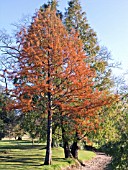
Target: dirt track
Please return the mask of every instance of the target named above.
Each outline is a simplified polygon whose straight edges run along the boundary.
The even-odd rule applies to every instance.
[[[67,170],[110,170],[106,168],[108,167],[107,166],[111,161],[111,157],[106,155],[103,153],[97,153],[96,157],[95,157],[91,160],[90,161],[86,161],[84,162],[85,166],[75,167],[70,168],[72,167],[69,167],[65,169]]]
[[[82,170],[103,170],[107,169],[107,165],[111,162],[111,157],[101,153],[100,153],[96,155],[96,157],[91,160],[87,162],[85,162],[85,167],[82,167]]]

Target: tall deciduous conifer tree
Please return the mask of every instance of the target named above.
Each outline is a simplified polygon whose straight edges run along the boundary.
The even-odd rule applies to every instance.
[[[33,21],[28,29],[22,27],[21,31],[17,33],[17,43],[19,52],[17,56],[18,62],[18,69],[17,69],[10,73],[10,79],[15,80],[15,87],[12,93],[13,97],[16,97],[16,103],[12,106],[25,112],[28,112],[32,110],[35,110],[37,106],[34,100],[35,95],[42,96],[45,103],[46,108],[46,112],[41,114],[48,114],[47,136],[47,140],[46,155],[44,164],[47,165],[51,164],[52,158],[51,160],[52,125],[52,118],[57,112],[61,110],[61,117],[64,113],[73,120],[77,121],[76,117],[82,116],[89,113],[85,108],[85,106],[89,106],[91,98],[95,102],[101,94],[95,89],[92,92],[93,80],[95,76],[95,72],[91,70],[89,64],[84,62],[85,57],[86,58],[82,43],[77,32],[73,31],[72,30],[69,34],[66,30],[61,21],[56,14],[56,10],[52,9],[52,5],[46,6],[48,7],[38,11],[34,17],[33,16]],[[18,48],[13,46],[13,51]]]

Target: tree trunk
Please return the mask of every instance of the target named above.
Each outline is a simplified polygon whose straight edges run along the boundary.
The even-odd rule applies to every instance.
[[[34,145],[34,139],[32,137],[32,145]]]
[[[79,148],[78,144],[78,140],[80,140],[78,134],[77,130],[76,133],[74,141],[71,148],[71,152],[72,156],[76,159],[78,159],[78,152]]]
[[[56,142],[54,137],[52,137],[52,145],[51,144],[52,148],[56,147],[55,141]],[[52,136],[54,135],[57,127],[57,123],[52,129]]]
[[[44,165],[51,165],[52,160],[51,156],[52,158],[52,152],[51,148],[52,140],[52,114],[51,109],[48,109],[48,123],[47,136],[47,140],[46,153]]]
[[[71,158],[72,156],[71,155],[70,148],[68,142],[68,141],[65,136],[65,131],[63,127],[62,128],[62,138],[63,142],[64,152],[65,158]]]
[[[78,159],[78,150],[79,148],[76,141],[74,142],[73,143],[71,149],[71,153],[74,158],[77,159]]]
[[[55,146],[55,140],[52,136],[52,142],[51,147],[54,148]]]
[[[72,156],[71,155],[70,148],[67,140],[66,142],[65,140],[64,145],[64,150],[65,158],[71,158]]]
[[[22,137],[20,136],[19,135],[17,140],[22,140]]]
[[[46,154],[44,164],[45,165],[51,165],[52,161],[52,152],[51,148],[52,140],[52,111],[51,107],[52,103],[51,96],[50,79],[51,78],[50,71],[50,60],[48,60],[48,82],[47,82],[49,86],[48,87],[48,94],[47,92],[48,100],[48,119],[47,134],[47,139]]]

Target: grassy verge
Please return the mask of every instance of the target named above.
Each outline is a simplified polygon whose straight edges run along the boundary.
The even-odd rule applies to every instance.
[[[45,154],[45,145],[41,144],[35,144],[34,146],[28,141],[0,141],[0,169],[7,170],[37,170],[35,169],[42,170],[59,170],[63,167],[65,167],[75,163],[75,161],[71,159],[64,159],[63,148],[57,148],[53,149],[52,154],[52,159],[53,161],[51,166],[45,166],[43,165]],[[80,150],[79,152],[79,156],[80,160],[86,160],[90,159],[96,155],[92,152],[91,152]]]

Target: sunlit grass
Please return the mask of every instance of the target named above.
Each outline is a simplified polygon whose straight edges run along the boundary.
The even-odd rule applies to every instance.
[[[0,141],[0,169],[7,170],[37,170],[35,169],[42,170],[59,170],[63,167],[65,167],[75,163],[75,161],[71,159],[64,159],[64,157],[63,148],[54,148],[52,151],[52,165],[50,166],[43,166],[45,154],[45,145],[43,144],[39,144],[35,143],[35,145],[32,145],[31,142],[27,141]],[[86,160],[90,159],[96,155],[92,152],[89,152],[81,150],[79,152],[79,156],[80,160]]]

